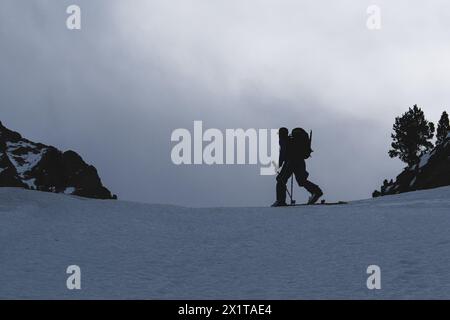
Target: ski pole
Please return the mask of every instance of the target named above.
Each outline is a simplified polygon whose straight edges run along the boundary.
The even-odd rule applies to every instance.
[[[290,198],[290,201],[291,205],[295,205],[296,201],[295,200],[294,201],[292,196],[293,192],[293,176],[291,176],[291,192],[289,192],[289,190],[287,186],[284,187],[286,187],[286,191],[288,194]],[[280,171],[278,166],[275,161],[272,161],[272,163],[274,166],[277,174],[280,174]]]
[[[292,202],[292,197],[290,192],[289,191],[288,187],[286,185],[286,191],[288,194],[290,198],[291,204]]]
[[[289,194],[290,196],[291,201],[291,205],[295,205],[296,201],[293,198],[293,174],[291,177],[291,193]]]

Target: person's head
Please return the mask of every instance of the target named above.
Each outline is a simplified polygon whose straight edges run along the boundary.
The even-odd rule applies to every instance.
[[[283,127],[279,129],[278,134],[279,134],[279,138],[287,138],[289,136],[289,132],[287,128]]]

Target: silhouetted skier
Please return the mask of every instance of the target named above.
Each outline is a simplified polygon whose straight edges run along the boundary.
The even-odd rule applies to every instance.
[[[286,140],[284,133],[282,137],[281,131],[285,132],[286,128],[282,128],[279,130],[280,155],[280,167],[282,163],[282,167],[281,170],[276,179],[277,180],[276,189],[277,199],[272,206],[286,206],[286,184],[291,176],[294,174],[298,185],[305,188],[311,195],[308,201],[308,204],[314,204],[323,194],[323,193],[319,186],[311,182],[307,179],[309,175],[306,169],[305,159],[309,158],[312,152],[311,147],[310,138],[306,131],[301,128],[294,128],[291,135]],[[283,150],[284,143],[286,143],[286,148]]]

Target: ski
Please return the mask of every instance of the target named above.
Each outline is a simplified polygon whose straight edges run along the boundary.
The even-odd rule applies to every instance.
[[[319,206],[323,205],[327,206],[338,205],[344,205],[349,203],[344,201],[339,201],[337,202],[321,202],[313,204],[308,204],[306,203],[302,204],[298,204],[286,205],[289,206]]]
[[[322,202],[324,201],[317,203],[313,204],[309,204],[305,203],[299,204],[293,203],[295,204],[288,204],[280,206],[270,206],[273,207],[290,207],[309,206],[327,206],[344,205],[349,203],[344,201],[332,202]]]

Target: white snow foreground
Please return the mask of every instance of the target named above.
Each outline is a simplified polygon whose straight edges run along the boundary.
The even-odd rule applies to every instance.
[[[0,188],[0,298],[89,299],[120,298],[163,299],[236,299],[397,298],[450,298],[450,187],[354,202],[348,205],[280,208],[208,208],[194,209],[163,205],[150,205],[119,201],[100,201],[55,194],[10,188]],[[81,269],[81,290],[69,290],[66,286],[68,265],[78,265]],[[365,284],[369,276],[366,272],[369,265],[378,265],[381,269],[381,290],[369,290]]]

